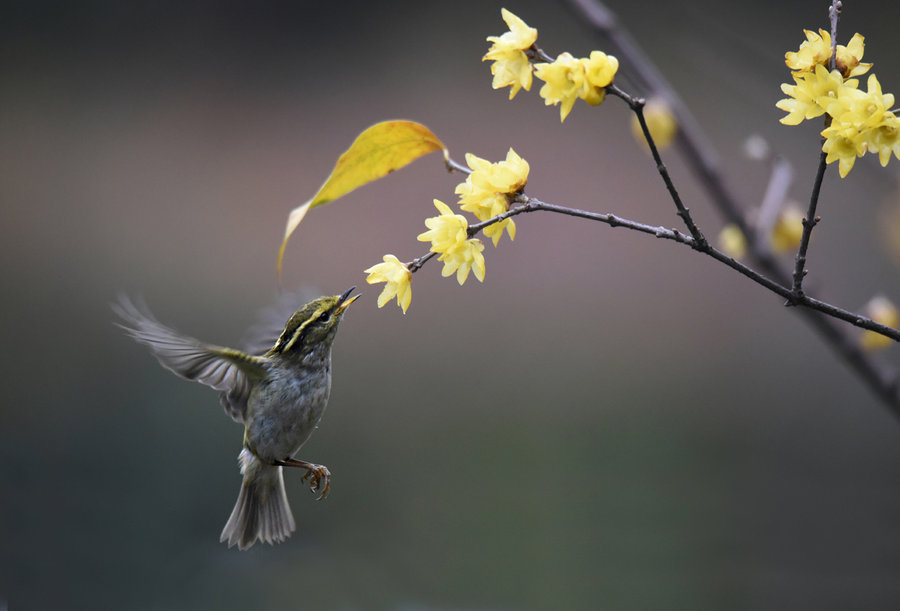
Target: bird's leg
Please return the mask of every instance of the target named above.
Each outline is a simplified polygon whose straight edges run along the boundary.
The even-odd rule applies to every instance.
[[[330,489],[330,483],[331,475],[329,470],[325,466],[291,458],[287,458],[280,461],[275,461],[275,465],[286,467],[294,467],[306,469],[306,474],[301,478],[301,482],[308,482],[310,490],[314,493],[319,492],[318,500],[328,496]]]

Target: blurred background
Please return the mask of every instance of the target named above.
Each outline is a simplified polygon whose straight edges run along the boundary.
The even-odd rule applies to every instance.
[[[160,320],[205,341],[233,345],[276,293],[275,258],[287,212],[312,196],[354,137],[372,122],[399,117],[426,123],[461,161],[467,151],[498,161],[511,145],[532,164],[528,193],[550,201],[669,226],[681,226],[651,162],[630,137],[626,107],[614,98],[595,110],[579,102],[565,124],[535,93],[492,92],[484,37],[506,31],[499,9],[504,5],[537,29],[544,50],[584,55],[603,45],[566,3],[531,0],[391,3],[22,1],[4,2],[0,22],[0,168],[5,392],[1,403],[0,604],[13,609],[690,609],[899,608],[900,600],[900,424],[780,299],[690,249],[627,231],[550,215],[520,216],[516,242],[486,247],[487,280],[459,286],[433,262],[414,276],[412,308],[375,308],[379,287],[365,286],[363,270],[389,252],[406,261],[426,252],[417,237],[436,197],[452,203],[457,182],[435,154],[310,214],[286,250],[284,285],[335,294],[356,283],[365,295],[345,317],[334,351],[334,388],[328,412],[299,457],[327,465],[334,475],[332,496],[317,503],[291,472],[286,480],[298,530],[285,544],[238,553],[217,541],[238,492],[241,428],[223,414],[214,391],[176,379],[113,326],[109,303],[120,291],[143,296]],[[742,156],[743,140],[758,133],[796,166],[794,198],[806,200],[818,155],[816,128],[779,125],[784,51],[798,48],[804,28],[827,27],[826,0],[643,2],[608,2],[700,118],[733,188],[749,208],[759,204],[770,168]],[[898,301],[896,258],[882,232],[897,207],[895,164],[883,169],[866,157],[843,182],[829,167],[811,252],[809,286],[830,301],[855,310],[878,292]],[[845,2],[841,41],[860,31],[885,91],[900,90],[895,2]],[[678,157],[668,155],[671,174],[703,229],[715,236],[722,223]],[[896,348],[878,358],[897,365]]]

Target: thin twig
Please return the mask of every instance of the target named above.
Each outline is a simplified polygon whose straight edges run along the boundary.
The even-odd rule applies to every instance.
[[[816,214],[817,205],[826,167],[826,152],[821,152],[820,158],[807,212],[802,222],[803,228],[801,239],[795,259],[792,287],[792,296],[788,301],[788,305],[795,305],[803,295],[802,283],[807,272],[805,268],[808,248],[813,228],[817,225],[820,219]]]
[[[689,210],[683,203],[663,161],[645,119],[644,113],[645,99],[632,97],[613,84],[605,88],[607,92],[625,101],[637,117],[644,137],[649,147],[659,173],[676,207],[678,215],[685,224],[694,239],[697,248],[702,249],[706,247],[707,240],[694,221]]]
[[[803,231],[795,259],[795,264],[793,273],[792,298],[788,301],[788,305],[794,305],[797,299],[803,295],[803,280],[807,273],[806,267],[807,253],[813,230],[820,220],[816,213],[822,183],[827,164],[827,154],[823,151],[820,156],[815,179],[806,215],[803,220]],[[829,9],[831,44],[831,56],[829,62],[829,70],[834,70],[836,65],[836,54],[837,30],[841,6],[840,0],[833,0]],[[831,118],[825,117],[825,128],[829,126]]]
[[[842,4],[841,0],[833,0],[828,10],[830,23],[831,47],[831,57],[829,63],[829,70],[834,70],[836,66],[837,31],[837,28],[840,16],[840,12],[842,8]]]
[[[526,50],[526,54],[533,63],[536,60],[547,63],[551,63],[555,60],[542,49],[534,43],[532,47]]]
[[[437,253],[433,251],[417,258],[412,261],[405,264],[408,269],[411,273],[414,273],[420,269],[429,260],[434,257]]]

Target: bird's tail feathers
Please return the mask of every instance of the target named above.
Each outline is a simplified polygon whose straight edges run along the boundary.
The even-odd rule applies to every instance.
[[[295,524],[287,498],[283,478],[282,467],[265,464],[244,447],[239,456],[243,481],[238,499],[220,537],[220,541],[227,542],[229,547],[236,545],[241,550],[251,547],[257,540],[271,544],[282,542],[295,530]]]

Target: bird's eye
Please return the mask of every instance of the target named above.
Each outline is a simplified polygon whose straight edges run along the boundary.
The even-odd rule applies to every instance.
[[[323,323],[328,321],[328,320],[330,316],[330,311],[325,311],[317,318],[317,322]]]

